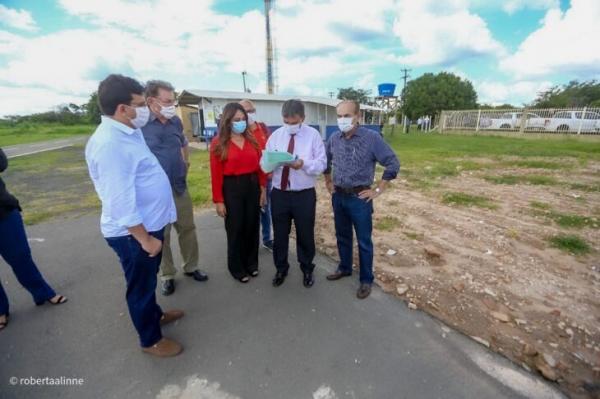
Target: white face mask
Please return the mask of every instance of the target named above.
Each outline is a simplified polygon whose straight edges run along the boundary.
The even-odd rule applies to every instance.
[[[258,120],[255,112],[251,113],[247,113],[248,117],[248,124],[252,124],[256,122],[258,122]]]
[[[132,125],[136,128],[141,128],[146,125],[149,119],[150,111],[148,107],[149,106],[138,106],[140,107],[135,107],[136,115],[136,117],[132,119],[131,120]]]
[[[354,127],[353,118],[351,117],[343,117],[341,118],[337,118],[337,123],[340,130],[344,133],[346,133],[350,131]]]
[[[173,105],[169,106],[161,106],[160,114],[165,117],[165,118],[170,119],[176,115],[176,107]]]
[[[287,124],[286,122],[285,127],[285,128],[288,133],[288,134],[293,135],[297,134],[299,132],[301,125],[301,123],[292,125],[293,124]]]

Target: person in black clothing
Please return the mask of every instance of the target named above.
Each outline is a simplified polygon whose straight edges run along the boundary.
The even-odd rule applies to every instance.
[[[44,279],[33,260],[27,238],[21,214],[21,210],[18,200],[8,192],[2,179],[0,177],[0,255],[11,267],[20,284],[30,292],[36,305],[41,305],[47,302],[56,305],[65,303],[67,298],[61,295],[57,295]],[[0,282],[0,331],[8,325],[9,311],[9,305],[7,296]],[[4,172],[8,165],[8,159],[0,147],[0,172]]]

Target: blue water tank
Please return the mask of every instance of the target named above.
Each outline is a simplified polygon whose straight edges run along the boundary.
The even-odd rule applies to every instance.
[[[379,96],[385,97],[389,97],[394,96],[395,89],[396,85],[392,83],[383,83],[378,85],[378,88]]]

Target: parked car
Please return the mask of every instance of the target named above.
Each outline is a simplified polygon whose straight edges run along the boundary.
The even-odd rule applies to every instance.
[[[600,113],[593,111],[586,111],[583,117],[583,111],[558,111],[550,118],[546,118],[544,124],[544,130],[564,132],[569,131],[578,132],[581,125],[581,132],[593,132],[597,131],[600,132]]]
[[[521,120],[524,113],[516,111],[514,112],[507,112],[502,114],[498,117],[492,117],[484,119],[480,125],[480,126],[489,129],[497,130],[500,129],[520,129]],[[531,128],[535,126],[530,122],[544,119],[538,115],[533,113],[528,112],[526,115],[526,128]]]

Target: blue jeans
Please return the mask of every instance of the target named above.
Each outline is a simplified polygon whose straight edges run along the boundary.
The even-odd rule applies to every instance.
[[[0,254],[5,261],[10,265],[19,283],[30,292],[36,304],[41,304],[55,296],[56,294],[52,288],[48,285],[39,271],[32,257],[21,215],[19,211],[15,209],[7,216],[0,220]],[[8,299],[4,290],[0,283],[0,315],[9,315],[9,304]]]
[[[260,221],[261,225],[262,233],[262,239],[264,243],[271,241],[271,200],[272,180],[268,178],[267,183],[266,193],[267,203],[263,209],[261,209]]]
[[[356,233],[359,251],[360,277],[360,282],[364,284],[372,284],[374,279],[373,274],[372,214],[373,212],[373,203],[361,199],[355,194],[347,194],[335,192],[332,197],[337,244],[340,260],[338,271],[349,274],[352,274],[353,246],[353,228]]]
[[[130,235],[122,237],[106,238],[107,243],[118,255],[126,280],[126,299],[131,319],[139,336],[141,347],[149,347],[155,344],[162,338],[160,322],[163,312],[157,303],[155,292],[157,284],[157,275],[161,261],[162,253],[154,257],[150,257],[148,253],[143,250],[139,242]],[[164,229],[150,234],[163,242],[164,236]]]

